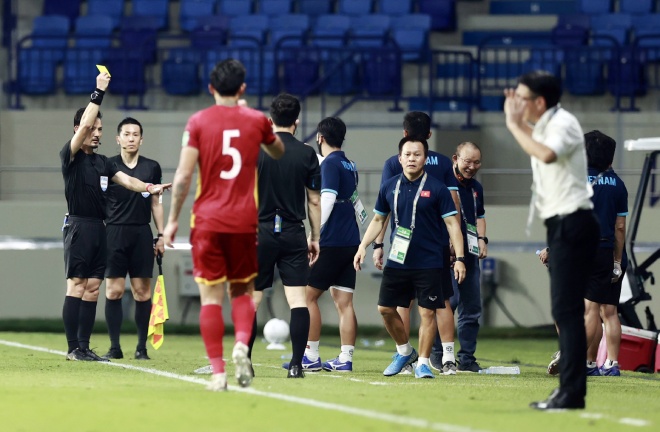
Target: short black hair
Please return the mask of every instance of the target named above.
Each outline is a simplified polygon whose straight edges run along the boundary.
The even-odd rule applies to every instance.
[[[595,130],[584,134],[588,166],[596,169],[600,172],[606,171],[611,165],[613,161],[616,148],[616,141],[612,138],[597,130]]]
[[[545,100],[547,109],[554,107],[558,104],[562,95],[562,88],[560,79],[549,72],[541,70],[535,70],[537,71],[530,72],[519,77],[518,83],[528,87],[534,96],[542,96]]]
[[[346,125],[339,117],[327,117],[320,122],[317,127],[317,132],[324,137],[327,144],[333,147],[340,148],[342,147],[346,132]]]
[[[403,146],[408,142],[420,142],[423,144],[424,152],[424,156],[427,157],[428,155],[428,143],[426,139],[420,139],[415,137],[409,136],[405,137],[404,137],[400,140],[398,148],[399,148],[399,155],[401,155]]]
[[[143,134],[143,128],[140,122],[134,118],[130,117],[125,117],[119,124],[117,128],[117,135],[121,135],[121,130],[124,125],[126,125],[130,124],[139,126],[140,132],[140,136],[144,135]]]
[[[75,127],[80,125],[82,117],[86,109],[85,107],[78,109],[74,117],[73,125]],[[102,113],[99,111],[97,115],[97,119],[102,119]]]
[[[286,93],[282,93],[275,97],[272,102],[270,108],[270,116],[274,124],[281,127],[289,127],[294,125],[299,116],[301,109],[300,101],[295,96]]]
[[[408,113],[404,116],[403,127],[410,137],[416,138],[417,141],[427,140],[430,133],[431,123],[431,119],[428,114],[420,111],[413,111]]]
[[[219,62],[215,66],[210,75],[210,81],[213,88],[222,96],[235,96],[238,92],[245,81],[246,69],[240,61],[230,58]]]

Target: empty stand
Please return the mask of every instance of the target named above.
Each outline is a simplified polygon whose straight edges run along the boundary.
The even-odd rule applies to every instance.
[[[213,16],[215,11],[215,0],[180,0],[179,19],[179,23],[182,30],[190,32],[197,28],[198,26],[199,19],[204,17]]]
[[[74,31],[75,39],[75,46],[78,48],[109,48],[112,42],[113,24],[112,18],[108,16],[92,16],[88,15],[77,18]]]
[[[143,17],[151,19],[154,19],[157,24],[157,30],[163,30],[168,27],[169,15],[169,0],[132,0],[132,16],[137,17]]]
[[[426,59],[425,54],[429,48],[428,41],[428,37],[431,25],[431,19],[430,15],[414,14],[400,16],[395,20],[396,24],[392,28],[392,36],[401,50],[403,61],[422,61]]]
[[[117,29],[119,26],[124,13],[124,8],[125,0],[87,0],[87,15],[89,16],[102,15],[111,17],[113,24],[113,29]]]

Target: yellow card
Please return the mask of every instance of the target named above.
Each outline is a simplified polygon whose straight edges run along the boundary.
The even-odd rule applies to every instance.
[[[96,65],[96,66],[100,73],[106,73],[110,76],[111,76],[106,66],[102,65]]]

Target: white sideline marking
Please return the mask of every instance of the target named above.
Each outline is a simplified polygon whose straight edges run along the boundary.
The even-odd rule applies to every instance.
[[[446,432],[487,432],[487,431],[463,426],[441,423],[437,423],[422,419],[395,415],[331,403],[312,400],[305,398],[276,393],[260,391],[252,388],[243,388],[229,385],[229,389],[235,391],[308,406],[345,413],[367,418],[401,425]],[[99,364],[133,370],[192,383],[204,385],[209,384],[207,380],[154,369],[113,362],[99,362]],[[64,356],[67,352],[29,345],[0,339],[0,344],[8,346]]]

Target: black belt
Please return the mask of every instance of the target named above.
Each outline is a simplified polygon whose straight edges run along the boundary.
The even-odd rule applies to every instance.
[[[70,221],[75,221],[91,223],[96,223],[103,224],[105,220],[98,218],[88,217],[84,216],[68,215],[67,219]]]
[[[551,223],[557,222],[562,220],[568,217],[582,213],[589,213],[593,211],[590,209],[579,209],[575,211],[575,212],[567,214],[560,215],[556,215],[547,219],[546,218],[546,222]]]

